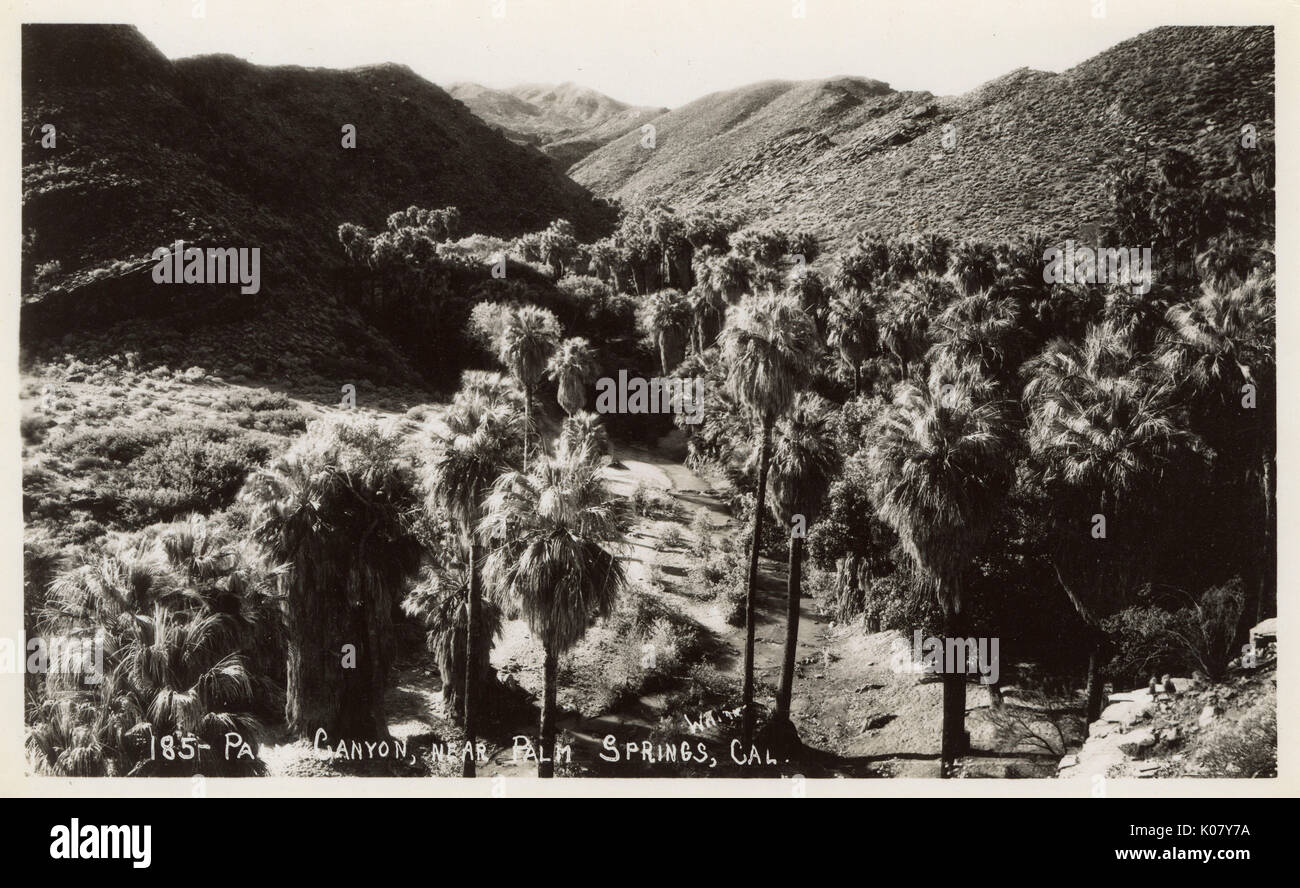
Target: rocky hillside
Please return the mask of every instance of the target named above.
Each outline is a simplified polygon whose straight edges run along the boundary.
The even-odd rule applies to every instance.
[[[1259,646],[1255,661],[1234,660],[1222,681],[1211,683],[1199,674],[1189,678],[1172,677],[1158,683],[1153,694],[1149,688],[1111,694],[1100,718],[1089,726],[1085,743],[1059,762],[1059,778],[1134,777],[1276,777],[1277,764],[1277,668],[1276,619],[1265,622],[1270,628],[1272,642]]]
[[[766,82],[708,96],[656,119],[656,147],[646,150],[638,133],[629,133],[587,156],[569,172],[597,193],[626,199],[654,196],[680,206],[718,204],[814,230],[833,248],[862,229],[901,234],[930,230],[961,237],[999,238],[1037,228],[1059,233],[1101,217],[1107,205],[1104,164],[1115,156],[1153,154],[1167,144],[1189,146],[1220,164],[1243,124],[1254,124],[1262,136],[1272,134],[1274,110],[1274,42],[1271,28],[1165,27],[1146,32],[1060,74],[1020,69],[956,98],[898,92],[877,81],[848,78],[801,82]]]
[[[465,82],[452,84],[447,89],[450,95],[462,102],[479,117],[514,141],[538,146],[562,168],[568,168],[591,152],[663,114],[668,109],[631,106],[596,91],[568,82],[557,85],[541,84],[524,84],[504,90],[495,90],[478,84]]]
[[[381,229],[389,212],[409,206],[460,208],[463,231],[510,235],[544,227],[552,218],[569,218],[584,237],[597,236],[609,221],[609,209],[563,175],[537,150],[509,142],[443,91],[402,66],[388,65],[347,70],[260,67],[226,55],[169,61],[132,26],[25,25],[23,29],[23,214],[25,271],[45,266],[44,286],[25,295],[24,339],[91,315],[99,326],[122,318],[98,309],[110,304],[134,305],[128,294],[78,293],[84,286],[148,259],[153,250],[180,238],[192,244],[261,248],[262,287],[255,300],[224,320],[266,333],[268,324],[283,322],[298,333],[320,321],[344,262],[336,231],[345,220]],[[354,331],[326,349],[335,354],[369,338]],[[42,303],[62,300],[56,324],[42,324]],[[344,124],[356,127],[356,148],[342,147]],[[55,147],[41,145],[46,124],[56,127]],[[331,319],[321,339],[343,335]],[[387,361],[382,349],[368,348],[374,361]],[[140,289],[131,279],[115,288]]]

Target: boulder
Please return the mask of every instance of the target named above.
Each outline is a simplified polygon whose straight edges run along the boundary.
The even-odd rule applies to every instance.
[[[1251,644],[1258,648],[1269,643],[1275,643],[1277,640],[1277,618],[1271,618],[1261,622],[1250,630],[1250,638]]]
[[[1152,703],[1148,695],[1143,690],[1141,700],[1115,702],[1105,708],[1100,717],[1102,721],[1115,723],[1127,728],[1148,716],[1152,707]]]
[[[1149,728],[1143,728],[1123,735],[1119,741],[1118,749],[1130,758],[1140,758],[1144,756],[1147,749],[1157,744],[1154,732]]]

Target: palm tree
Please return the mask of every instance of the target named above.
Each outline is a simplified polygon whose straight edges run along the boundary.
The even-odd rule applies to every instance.
[[[701,270],[705,272],[704,276],[699,278],[701,284],[707,286],[723,296],[729,304],[734,304],[750,286],[752,271],[751,263],[741,256],[731,253],[713,255],[707,260],[702,269],[697,269],[697,278]]]
[[[936,372],[925,385],[905,380],[897,386],[891,405],[880,415],[873,429],[874,443],[866,455],[866,467],[871,480],[871,497],[879,517],[897,533],[903,547],[923,576],[932,584],[944,614],[944,636],[962,638],[965,577],[1001,505],[1012,476],[1013,431],[1007,402],[978,397],[983,386],[969,384],[981,375],[976,367],[946,376]],[[966,676],[949,665],[943,676],[943,723],[941,755],[946,770],[967,748],[964,729]]]
[[[596,462],[581,450],[556,457],[541,456],[529,473],[509,472],[497,480],[487,501],[481,532],[496,545],[485,561],[484,574],[495,600],[509,613],[519,615],[542,642],[544,653],[543,694],[539,732],[538,777],[553,777],[558,657],[581,639],[594,620],[609,613],[625,581],[622,565],[607,548],[621,537],[621,511],[618,503],[603,487]]]
[[[1221,277],[1204,284],[1197,299],[1171,307],[1166,314],[1167,328],[1160,333],[1158,363],[1200,403],[1199,423],[1208,442],[1221,457],[1231,461],[1236,454],[1249,453],[1244,470],[1247,481],[1257,472],[1262,505],[1261,566],[1274,564],[1273,490],[1275,442],[1275,403],[1272,397],[1275,377],[1275,279],[1272,275],[1250,275],[1243,284]],[[1272,594],[1270,569],[1264,568],[1256,590],[1257,597],[1254,615],[1258,620]],[[1243,393],[1253,386],[1257,404],[1243,423]]]
[[[38,624],[45,634],[95,643],[103,662],[91,664],[88,651],[73,645],[57,648],[46,678],[46,698],[34,713],[26,744],[39,772],[73,776],[161,775],[199,772],[229,776],[265,773],[256,755],[261,726],[256,713],[268,711],[274,683],[257,669],[265,664],[265,643],[278,641],[278,604],[268,591],[275,572],[220,535],[181,522],[85,558],[55,578]],[[254,751],[254,757],[225,758],[226,732],[240,733]],[[191,753],[167,760],[156,754],[161,736],[176,740]],[[86,676],[93,667],[99,680],[91,683]],[[194,737],[207,747],[191,747]]]
[[[900,380],[907,380],[912,362],[924,354],[928,344],[929,326],[929,316],[926,305],[909,290],[902,290],[880,313],[878,321],[880,343],[898,359],[900,370]]]
[[[785,295],[793,300],[813,318],[819,340],[826,341],[826,319],[831,297],[831,292],[821,275],[805,264],[792,271]]]
[[[687,337],[692,326],[692,311],[690,303],[679,290],[667,289],[655,293],[649,299],[644,312],[645,327],[657,344],[660,355],[662,370],[665,376],[669,375],[684,358]]]
[[[1008,382],[1019,367],[1024,339],[1019,307],[1013,299],[995,297],[986,289],[957,300],[940,314],[932,329],[939,343],[934,347],[946,351],[959,363],[973,362],[978,364],[985,374]]]
[[[871,355],[878,336],[874,306],[866,293],[856,289],[850,289],[834,297],[831,301],[828,312],[828,344],[837,349],[843,362],[853,369],[854,396],[861,395],[861,364]]]
[[[1107,287],[1102,315],[1102,320],[1118,333],[1131,339],[1136,347],[1144,351],[1149,350],[1158,331],[1162,324],[1168,305],[1159,288],[1148,293],[1134,293],[1128,284],[1121,283]]]
[[[723,291],[702,283],[689,290],[687,296],[694,322],[692,330],[693,349],[698,355],[713,344],[725,318],[727,301]]]
[[[1096,503],[1097,513],[1106,517],[1108,532],[1104,538],[1091,538],[1087,524],[1071,509],[1063,509],[1053,561],[1060,582],[1082,618],[1095,632],[1089,655],[1087,720],[1099,718],[1103,693],[1100,663],[1102,641],[1101,620],[1119,606],[1132,582],[1130,572],[1139,560],[1141,548],[1135,530],[1116,531],[1118,519],[1133,519],[1144,495],[1150,492],[1178,452],[1199,448],[1196,438],[1179,423],[1170,385],[1133,350],[1131,341],[1107,325],[1091,327],[1082,345],[1057,339],[1021,370],[1028,381],[1022,395],[1029,426],[1027,435],[1037,474],[1047,491],[1063,498],[1072,493],[1080,504]]]
[[[547,365],[547,377],[557,383],[557,400],[568,416],[583,408],[586,402],[586,391],[598,373],[595,355],[586,338],[574,337],[563,341]]]
[[[479,590],[474,633],[470,633],[470,575],[467,564],[459,558],[449,558],[443,563],[426,566],[421,573],[420,581],[408,592],[402,603],[403,612],[419,621],[426,628],[428,649],[432,652],[443,680],[444,710],[453,715],[470,716],[465,736],[470,750],[475,750],[477,728],[482,722],[482,713],[487,709],[484,679],[491,671],[490,659],[493,642],[502,632],[501,610],[489,599],[483,599]],[[475,776],[474,755],[469,755],[462,765],[462,776]],[[475,585],[481,591],[481,561]]]
[[[998,270],[995,250],[989,245],[983,242],[967,241],[959,245],[951,254],[951,271],[953,276],[965,295],[972,295],[980,290],[989,288],[996,282]]]
[[[753,742],[755,721],[753,664],[759,548],[771,449],[771,437],[776,421],[791,408],[800,385],[810,373],[816,351],[816,335],[813,323],[805,312],[787,299],[769,297],[746,297],[736,311],[733,322],[722,334],[722,362],[726,369],[728,389],[737,402],[743,405],[757,422],[761,437],[758,481],[747,585],[742,727],[742,741],[747,751]]]
[[[943,275],[948,271],[951,242],[946,236],[930,233],[918,237],[914,243],[912,252],[916,271],[920,274]]]
[[[564,419],[562,426],[560,444],[561,451],[568,453],[584,452],[588,457],[598,460],[610,453],[610,441],[608,433],[599,415],[585,411],[580,411]]]
[[[831,405],[817,395],[800,393],[796,398],[793,410],[777,422],[771,461],[769,483],[773,514],[782,525],[790,527],[799,515],[805,525],[812,523],[835,473],[838,463]],[[790,536],[786,634],[781,681],[778,692],[775,718],[779,722],[789,723],[800,610],[802,561],[804,534],[792,532]]]
[[[288,646],[286,720],[292,733],[305,739],[321,728],[334,738],[387,737],[383,697],[391,655],[393,611],[409,579],[418,571],[421,547],[409,520],[418,507],[417,484],[401,453],[402,437],[374,422],[336,417],[312,423],[286,454],[269,467],[250,476],[241,496],[253,506],[252,533],[276,561],[289,565],[285,605]]]
[[[534,390],[559,339],[561,326],[551,312],[533,305],[524,305],[510,312],[505,319],[498,345],[498,358],[519,383],[524,395],[523,460],[526,468],[528,457],[528,434],[531,427],[531,403]]]
[[[889,253],[887,243],[879,238],[872,237],[860,238],[857,243],[847,251],[840,254],[837,258],[835,267],[831,274],[831,283],[835,290],[842,293],[855,290],[864,293],[870,290],[889,269]]]
[[[491,484],[513,464],[513,442],[522,424],[507,399],[495,400],[475,392],[460,392],[446,415],[447,434],[439,437],[437,454],[430,463],[426,485],[429,509],[443,508],[458,525],[468,557],[466,569],[465,663],[463,705],[466,738],[470,748],[474,748],[483,681],[489,667],[483,654],[491,648],[483,644],[485,623],[481,614],[480,578],[482,542],[477,530],[482,517],[482,505]],[[463,777],[475,776],[474,755],[463,756]],[[445,591],[449,585],[445,572],[434,591]],[[444,672],[444,684],[453,682],[453,674]],[[454,707],[455,693],[447,697]]]

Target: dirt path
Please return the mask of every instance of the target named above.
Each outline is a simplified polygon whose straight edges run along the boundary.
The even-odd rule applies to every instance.
[[[792,718],[808,753],[803,761],[783,769],[818,775],[937,777],[942,684],[905,671],[895,671],[895,646],[912,642],[898,633],[864,634],[857,625],[836,625],[819,612],[815,598],[802,599]],[[680,463],[649,450],[618,447],[604,473],[612,492],[629,497],[638,485],[669,498],[678,506],[672,519],[641,516],[632,524],[621,554],[632,582],[649,583],[657,571],[665,581],[661,599],[705,628],[713,636],[711,666],[738,677],[743,663],[744,629],[726,622],[724,600],[701,601],[672,591],[696,560],[691,522],[703,509],[717,538],[734,537],[741,531],[710,482]],[[649,695],[594,712],[593,677],[621,645],[608,628],[599,624],[562,662],[558,725],[581,772],[599,772],[603,738],[611,734],[622,743],[661,742],[666,735],[687,735],[687,724],[673,724],[662,714],[663,695]],[[755,654],[759,702],[772,707],[771,692],[779,682],[785,633],[786,564],[761,559]],[[395,736],[445,735],[457,729],[442,717],[440,683],[428,666],[410,665],[401,670],[390,701]],[[1004,748],[993,725],[982,715],[991,701],[982,685],[969,685],[967,726],[977,753],[965,762],[971,776],[1003,776],[1043,766],[1041,758]],[[522,621],[509,621],[493,650],[492,663],[503,680],[515,682],[536,700],[542,685],[542,648]],[[531,738],[536,732],[534,709],[496,737],[488,761],[479,765],[479,776],[532,776],[536,763],[507,739],[512,731]],[[686,543],[670,548],[661,543],[668,524],[675,524]],[[636,772],[625,769],[615,772],[624,777]]]

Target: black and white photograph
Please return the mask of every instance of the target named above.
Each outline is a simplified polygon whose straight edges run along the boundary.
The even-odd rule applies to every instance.
[[[713,793],[730,778],[771,796],[870,795],[883,784],[991,795],[1021,784],[1044,796],[1281,794],[1296,737],[1279,734],[1280,617],[1287,615],[1285,451],[1294,426],[1279,390],[1277,219],[1285,115],[1296,108],[1279,41],[1294,4],[1101,0],[449,0],[155,1],[23,6],[7,31],[21,146],[9,358],[11,572],[0,661],[8,701],[5,794],[156,792],[181,796],[368,793],[360,779],[417,795],[588,794]]]

